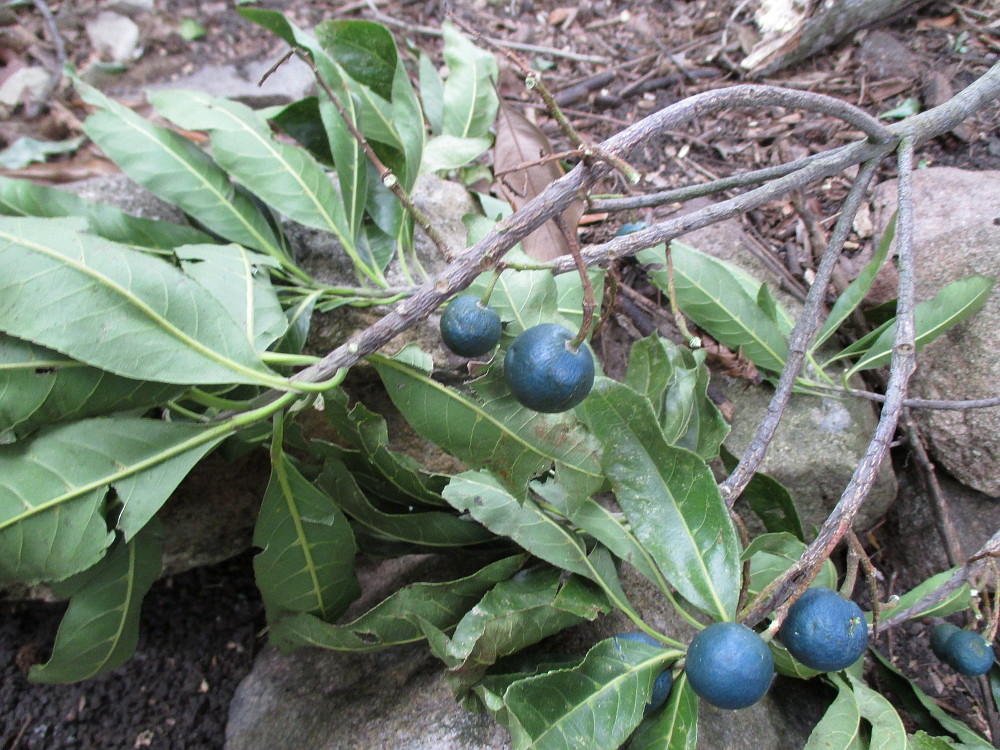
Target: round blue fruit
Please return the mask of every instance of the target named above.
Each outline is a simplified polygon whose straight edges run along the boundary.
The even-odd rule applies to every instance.
[[[773,657],[768,646],[755,631],[740,623],[724,622],[711,625],[695,636],[688,649],[685,671],[692,688],[699,697],[717,707],[727,709],[740,709],[754,704],[765,694],[772,681],[774,670]]]
[[[654,683],[650,699],[644,708],[644,715],[656,710],[665,704],[673,687],[674,679],[671,669],[664,669],[657,677]],[[641,632],[632,632],[617,636],[618,639],[635,641],[662,648],[663,644],[648,634]]]
[[[932,632],[930,642],[933,653],[940,659],[944,661],[948,661],[948,653],[947,644],[950,638],[962,629],[951,623],[946,622],[936,626]]]
[[[481,356],[490,352],[496,347],[501,337],[502,327],[498,313],[491,307],[482,304],[479,298],[469,295],[455,297],[442,314],[440,329],[442,339],[447,347],[454,353],[464,357],[472,357]]]
[[[554,413],[567,411],[582,402],[593,386],[595,370],[592,354],[585,343],[573,351],[571,344],[574,334],[558,324],[542,324],[527,329],[514,339],[504,359],[504,377],[516,399],[523,405],[538,412]]]
[[[990,644],[976,632],[958,629],[947,641],[945,648],[945,661],[961,674],[971,676],[976,676],[988,673],[994,661],[994,652]]]
[[[780,638],[790,653],[805,666],[821,671],[838,671],[851,665],[866,651],[868,639],[868,627],[860,607],[852,601],[845,599],[831,589],[818,587],[807,589],[791,607],[780,631]]]

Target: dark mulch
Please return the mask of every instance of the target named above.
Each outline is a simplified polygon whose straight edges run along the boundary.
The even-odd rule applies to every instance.
[[[35,602],[0,604],[0,750],[97,750],[145,748],[168,750],[212,750],[222,748],[229,703],[240,680],[249,672],[259,642],[257,636],[263,626],[263,609],[253,579],[250,555],[242,555],[220,564],[157,581],[144,602],[139,643],[135,656],[116,671],[75,685],[37,685],[26,679],[29,665],[46,659],[65,605]]]

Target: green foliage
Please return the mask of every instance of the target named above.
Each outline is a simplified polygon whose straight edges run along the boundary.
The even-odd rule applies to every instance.
[[[463,384],[439,377],[441,365],[415,346],[368,358],[393,402],[413,430],[465,465],[453,474],[439,473],[392,449],[387,421],[331,382],[311,385],[288,379],[292,366],[314,360],[301,354],[314,313],[396,299],[385,277],[394,258],[403,274],[414,277],[413,221],[371,166],[336,103],[409,195],[422,172],[461,169],[489,148],[497,109],[496,60],[448,25],[444,30],[445,79],[426,56],[412,63],[382,25],[357,21],[326,21],[309,34],[270,9],[241,8],[243,16],[277,34],[314,65],[323,84],[317,97],[261,112],[199,92],[159,91],[150,98],[160,117],[182,129],[205,132],[205,148],[175,130],[154,124],[79,80],[73,85],[92,108],[85,132],[130,178],[184,213],[193,225],[142,219],[59,190],[0,177],[0,533],[0,585],[50,583],[70,601],[49,661],[32,669],[32,680],[59,682],[85,679],[121,665],[135,648],[142,597],[160,572],[160,508],[191,469],[220,445],[229,456],[270,447],[271,473],[256,525],[254,571],[266,607],[269,640],[279,646],[369,651],[422,640],[443,663],[456,697],[487,710],[510,731],[515,748],[695,748],[699,701],[681,671],[665,705],[643,717],[655,678],[683,658],[686,637],[652,627],[629,601],[623,566],[632,566],[692,628],[735,619],[742,592],[754,596],[797,561],[806,547],[793,497],[774,479],[756,475],[742,497],[767,530],[743,546],[712,470],[736,461],[721,448],[729,426],[709,397],[706,356],[654,335],[634,343],[623,383],[598,375],[592,393],[573,411],[552,415],[527,410],[509,394],[499,364],[515,335],[548,322],[574,331],[583,320],[580,277],[508,267],[490,298],[504,325],[498,353]],[[784,365],[792,319],[764,285],[729,265],[676,243],[672,249],[678,302],[694,322],[772,376]],[[808,746],[858,747],[895,747],[937,747],[953,740],[977,748],[981,740],[885,663],[879,663],[895,694],[904,695],[922,731],[906,736],[895,710],[854,675],[828,677],[839,693]],[[385,556],[436,552],[455,566],[454,581],[414,581],[346,623],[341,616],[361,594],[354,566],[359,552]],[[282,220],[294,221],[336,238],[363,286],[336,288],[319,283],[298,265]],[[611,638],[584,654],[524,656],[521,652],[556,632],[615,610],[665,647]],[[917,309],[921,345],[980,307],[992,282],[976,276],[957,282]],[[835,305],[810,358],[860,303],[889,251],[891,228],[870,264]],[[831,358],[852,357],[854,370],[884,364],[892,322]],[[471,242],[489,231],[510,206],[482,195],[485,216],[465,217]],[[776,643],[770,645],[779,671],[804,679],[815,676]],[[966,586],[920,616],[941,616],[971,605]],[[948,570],[899,598],[907,607],[948,579]],[[327,433],[316,437],[295,420],[322,408]],[[837,574],[827,560],[816,583],[834,588]],[[663,247],[639,255],[645,263],[663,265]],[[601,305],[605,271],[589,271]],[[484,274],[469,291],[480,297],[493,274]],[[665,271],[653,269],[653,282],[668,289]]]

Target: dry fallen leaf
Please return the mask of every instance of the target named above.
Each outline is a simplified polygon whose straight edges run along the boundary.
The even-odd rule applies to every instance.
[[[537,163],[540,158],[552,153],[551,145],[542,131],[521,113],[506,102],[501,102],[497,120],[497,131],[494,156],[494,173],[500,175],[495,186],[516,211],[562,175],[562,170],[557,161]],[[553,221],[549,221],[524,240],[522,246],[527,255],[540,260],[549,260],[570,252],[567,242]],[[582,201],[577,201],[561,214],[570,232],[576,232],[583,209]],[[532,164],[520,170],[516,168],[526,164]]]

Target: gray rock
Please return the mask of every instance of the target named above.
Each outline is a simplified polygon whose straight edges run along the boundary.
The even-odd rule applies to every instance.
[[[771,475],[790,490],[807,533],[811,527],[821,525],[837,502],[865,451],[877,424],[875,413],[870,403],[860,400],[844,400],[794,394],[760,470]],[[776,298],[794,315],[802,308],[797,301],[782,291],[765,264],[749,252],[747,241],[737,220],[729,220],[682,236],[682,242],[742,268],[758,279],[767,281]],[[722,378],[717,380],[735,407],[731,431],[725,442],[726,448],[738,458],[749,446],[758,425],[765,415],[774,391],[769,385],[753,386],[744,381]],[[870,527],[889,508],[896,494],[895,478],[887,463],[882,467],[874,487],[854,523],[860,528]]]
[[[1000,279],[1000,171],[972,172],[951,168],[931,168],[914,172],[916,289],[918,301],[931,298],[946,284],[974,273]],[[981,311],[920,351],[910,391],[912,396],[933,399],[974,399],[994,397],[1000,393],[1000,358],[996,353],[997,331],[1000,327],[1000,292],[995,286]],[[929,438],[934,457],[961,482],[992,496],[1000,495],[1000,407],[965,411],[913,410],[921,431]],[[874,195],[877,225],[883,228],[896,207],[896,181],[881,184]],[[889,263],[872,292],[876,300],[894,297],[896,271]]]
[[[140,29],[131,19],[124,15],[109,11],[103,11],[86,23],[86,32],[94,49],[106,59],[116,63],[128,63],[139,57],[142,51],[140,44]]]
[[[161,200],[145,189],[139,186],[123,173],[95,177],[66,185],[60,187],[87,201],[110,204],[136,217],[154,220],[168,221],[181,224],[187,223],[182,211],[176,207]]]
[[[305,648],[285,655],[270,647],[261,652],[250,675],[239,685],[230,708],[225,750],[263,750],[278,747],[309,747],[318,750],[347,750],[388,747],[404,750],[506,750],[511,747],[507,733],[486,715],[468,712],[455,702],[443,676],[443,665],[430,656],[424,643],[368,654],[334,653]],[[765,700],[739,713],[735,722],[733,713],[701,704],[698,747],[707,750],[729,749],[783,750],[804,745],[810,731],[825,709],[823,688],[816,681],[806,682],[778,679]],[[647,622],[686,643],[695,631],[679,617],[655,589],[626,567],[622,577],[631,602]],[[546,653],[582,654],[598,640],[636,629],[623,614],[618,613],[575,627],[548,639],[541,648]],[[408,561],[388,561],[375,570],[362,571],[367,606],[377,600],[370,588],[375,582],[379,597],[410,579],[417,569],[433,570],[435,565],[415,558]],[[394,575],[404,579],[393,584]]]
[[[307,64],[293,56],[271,73],[263,84],[258,83],[273,64],[273,59],[243,64],[212,65],[201,67],[192,74],[164,83],[154,84],[150,89],[191,89],[240,101],[255,108],[291,103],[308,96],[315,91],[313,75]]]
[[[153,11],[155,7],[155,0],[116,0],[106,4],[106,9],[130,16],[140,16],[146,13]]]

